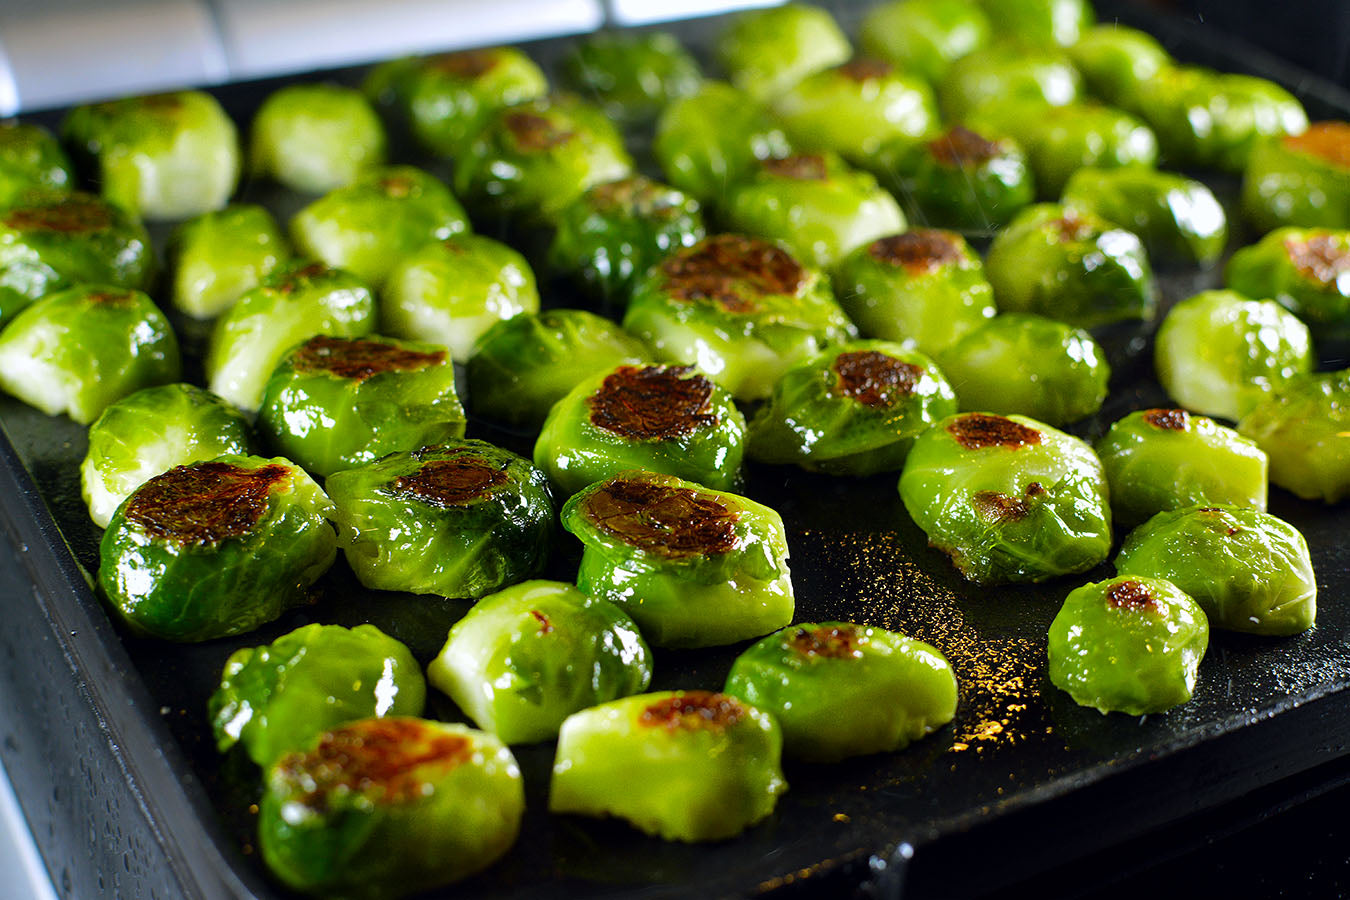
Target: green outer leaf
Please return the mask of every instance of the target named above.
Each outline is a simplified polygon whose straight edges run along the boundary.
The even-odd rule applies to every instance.
[[[387,153],[387,140],[382,122],[364,95],[357,89],[330,83],[290,84],[271,93],[254,116],[250,149],[250,167],[254,175],[273,178],[293,190],[320,194],[353,182],[364,169],[385,164]]]
[[[172,273],[172,304],[180,311],[198,318],[210,318],[220,314],[290,258],[292,254],[289,244],[269,212],[259,205],[238,204],[197,217],[177,227],[170,241],[170,269]]]
[[[1058,44],[1067,47],[1074,44],[1095,23],[1095,13],[1087,0],[979,0],[992,21],[998,23],[1001,35],[1033,46]]]
[[[1228,237],[1226,214],[1211,190],[1201,182],[1142,166],[1128,166],[1115,169],[1082,168],[1069,177],[1060,200],[1063,205],[1095,214],[1138,235],[1152,258],[1206,266],[1216,263],[1223,253]]]
[[[714,48],[715,56],[736,87],[762,102],[781,93],[811,73],[845,62],[852,54],[852,48],[847,38],[826,10],[802,4],[790,3],[779,7],[741,13],[720,35]]]
[[[1242,435],[1254,439],[1269,456],[1271,481],[1306,499],[1320,499],[1332,504],[1350,496],[1350,369],[1330,373],[1297,376],[1278,388],[1240,420],[1238,430]]]
[[[1135,112],[1141,108],[1143,90],[1148,81],[1172,63],[1171,57],[1156,39],[1147,33],[1112,22],[1095,26],[1085,31],[1077,42],[1065,48],[1093,95],[1112,105]]]
[[[650,122],[669,102],[695,93],[702,84],[702,74],[698,63],[674,35],[664,32],[633,33],[619,32],[598,32],[576,43],[562,63],[562,75],[570,88],[601,106],[612,119],[634,123]]]
[[[939,86],[939,102],[947,120],[959,122],[980,105],[1027,101],[1052,106],[1061,106],[1075,101],[1081,92],[1081,79],[1067,57],[1058,48],[1025,46],[1014,42],[1000,42],[974,51],[953,63]]]
[[[7,121],[0,124],[0,207],[7,207],[20,201],[22,197],[35,189],[55,193],[68,193],[75,183],[70,163],[56,138],[43,127],[34,124]]]

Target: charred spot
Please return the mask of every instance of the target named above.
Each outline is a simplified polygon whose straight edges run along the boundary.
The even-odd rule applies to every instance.
[[[897,359],[881,352],[868,350],[845,352],[836,357],[832,367],[836,375],[835,392],[870,408],[884,408],[892,406],[911,395],[923,374],[921,367]]]
[[[394,174],[382,177],[379,182],[380,189],[386,196],[392,199],[405,199],[415,193],[417,185],[415,180],[405,175]]]
[[[1211,518],[1219,520],[1222,527],[1227,535],[1232,536],[1238,534],[1242,529],[1233,523],[1226,510],[1216,507],[1205,507],[1197,510],[1197,512],[1202,513]]]
[[[774,176],[796,180],[825,181],[828,177],[827,165],[824,156],[817,154],[801,154],[782,157],[769,158],[762,161],[762,167],[764,171]]]
[[[416,472],[395,478],[391,486],[395,492],[410,495],[430,505],[446,508],[465,506],[486,497],[496,488],[510,481],[507,473],[480,459],[465,455],[461,458],[428,460],[423,462]]]
[[[1031,498],[1038,497],[1047,493],[1046,489],[1038,482],[1031,482],[1026,486],[1024,493],[1026,497]]]
[[[76,196],[66,198],[47,204],[15,208],[5,214],[4,222],[7,227],[21,231],[51,231],[67,233],[100,231],[109,228],[112,223],[110,211],[106,205],[92,197]]]
[[[1350,122],[1313,122],[1303,134],[1286,136],[1282,139],[1285,146],[1292,150],[1318,157],[1340,167],[1350,168]]]
[[[539,624],[539,632],[542,634],[550,634],[554,629],[549,618],[543,613],[537,610],[531,610],[530,614]]]
[[[998,524],[1004,524],[1023,520],[1030,514],[1031,506],[1027,499],[993,491],[979,491],[973,497],[971,502],[980,518]]]
[[[1003,150],[998,142],[989,140],[969,129],[958,125],[926,145],[938,163],[954,168],[980,165],[1000,155]]]
[[[601,486],[586,499],[586,513],[597,527],[642,550],[671,558],[721,554],[732,551],[738,545],[735,530],[738,513],[715,497],[687,488],[619,477]]]
[[[801,627],[794,629],[787,640],[792,651],[802,656],[832,658],[858,658],[862,656],[858,631],[854,625],[821,625],[813,628]]]
[[[318,335],[306,342],[292,356],[293,368],[302,373],[327,372],[339,378],[360,382],[382,373],[394,371],[412,371],[443,364],[447,357],[446,350],[428,352],[405,349],[391,344],[366,339],[345,339]]]
[[[1090,222],[1070,210],[1061,217],[1047,222],[1046,226],[1060,243],[1087,240],[1096,235],[1096,230]]]
[[[157,111],[175,111],[181,108],[184,104],[182,96],[175,93],[164,93],[140,97],[136,99],[136,103],[145,109]]]
[[[1106,596],[1108,603],[1114,608],[1140,611],[1150,609],[1156,609],[1157,602],[1146,585],[1138,581],[1126,580],[1113,585],[1108,590]]]
[[[518,146],[525,150],[538,151],[546,151],[563,144],[570,140],[574,135],[573,131],[560,128],[548,117],[528,112],[518,111],[508,113],[504,120],[506,127],[512,134]]]
[[[646,176],[636,175],[597,185],[589,191],[589,197],[592,207],[598,211],[608,213],[623,213],[632,212],[645,217],[669,218],[678,207],[670,201],[670,194]]]
[[[868,254],[875,260],[896,267],[902,267],[913,275],[936,271],[944,265],[960,262],[962,255],[958,237],[950,232],[933,229],[918,229],[878,239],[868,246]]]
[[[744,718],[749,709],[737,698],[725,694],[698,690],[681,692],[647,706],[640,714],[638,720],[640,725],[651,728],[663,728],[669,731],[694,731],[705,730],[720,731],[732,726]]]
[[[433,57],[428,64],[429,69],[465,79],[477,79],[497,66],[499,62],[499,55],[489,50],[467,50],[467,51],[444,54]]]
[[[273,487],[290,476],[290,469],[284,465],[272,464],[251,468],[223,462],[203,462],[172,469],[147,481],[127,502],[123,510],[124,517],[153,537],[183,545],[213,545],[227,539],[245,536],[266,513]]]
[[[605,378],[599,389],[587,399],[592,425],[632,440],[670,440],[717,426],[720,417],[710,411],[714,387],[711,381],[688,366],[623,366]]]
[[[279,284],[274,289],[283,294],[289,294],[308,286],[311,281],[326,274],[329,270],[326,264],[319,262],[313,262],[286,274]]]
[[[960,417],[947,426],[947,430],[963,448],[973,450],[995,447],[1007,447],[1015,449],[1028,445],[1042,444],[1043,435],[1037,430],[1004,417],[982,413],[972,413]]]
[[[861,83],[870,80],[889,77],[896,68],[889,63],[875,59],[857,58],[839,66],[836,71],[853,81]]]
[[[1189,415],[1184,409],[1150,409],[1144,413],[1143,420],[1149,425],[1162,430],[1181,431],[1187,430],[1189,422]]]
[[[136,298],[136,292],[129,290],[93,290],[84,295],[90,303],[99,306],[122,307],[133,306]]]
[[[758,295],[795,294],[806,278],[806,270],[788,253],[770,242],[736,235],[719,235],[704,240],[690,249],[667,258],[660,266],[666,280],[666,289],[675,299],[687,302],[711,301],[730,313],[747,314],[757,311],[759,305],[745,293]]]
[[[1289,260],[1302,277],[1322,285],[1333,285],[1343,275],[1350,271],[1350,248],[1330,234],[1319,234],[1302,241],[1287,238],[1283,244]]]

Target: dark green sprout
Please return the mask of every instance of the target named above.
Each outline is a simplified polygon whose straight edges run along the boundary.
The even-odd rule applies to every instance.
[[[1283,384],[1242,418],[1238,426],[1240,433],[1254,440],[1269,457],[1271,481],[1305,499],[1336,503],[1350,496],[1350,368],[1330,373],[1298,376]]]
[[[866,56],[884,60],[921,76],[933,84],[940,83],[951,63],[988,43],[993,29],[988,18],[975,0],[890,0],[873,7],[863,20],[860,33],[860,48]]]
[[[979,0],[991,22],[996,23],[1000,37],[1013,39],[1034,46],[1059,44],[1068,48],[1095,24],[1095,14],[1088,0]]]
[[[18,202],[32,191],[59,193],[67,193],[73,188],[74,178],[69,161],[59,143],[51,133],[37,125],[12,121],[0,122],[0,208],[7,207]]]
[[[175,308],[193,317],[205,319],[219,315],[291,257],[290,246],[269,212],[259,205],[240,204],[202,215],[180,225],[171,239],[169,267],[172,279],[171,299]]]
[[[1286,227],[1273,231],[1256,244],[1242,248],[1233,255],[1225,270],[1226,286],[1247,296],[1274,299],[1308,325],[1315,343],[1350,339],[1350,230]]]
[[[1092,95],[1114,106],[1136,112],[1140,111],[1148,82],[1173,63],[1171,57],[1156,39],[1147,33],[1112,22],[1098,25],[1085,31],[1076,42],[1066,48]]]
[[[700,88],[703,79],[698,63],[672,34],[664,32],[634,34],[619,32],[594,34],[576,44],[562,63],[563,78],[568,87],[602,107],[612,119],[629,123],[650,123],[671,101],[692,95]]]
[[[250,149],[250,170],[255,176],[270,177],[293,190],[320,194],[351,183],[366,169],[384,165],[387,155],[387,141],[383,124],[365,96],[357,89],[329,83],[291,84],[270,94],[253,119]]]
[[[1244,216],[1262,232],[1281,226],[1325,227],[1350,230],[1350,122],[1314,122],[1301,134],[1270,137],[1256,143],[1252,149],[1244,175],[1241,206]]]
[[[741,13],[720,36],[714,48],[716,57],[736,87],[760,101],[765,101],[782,92],[812,73],[845,62],[853,55],[850,43],[830,14],[824,9],[803,4],[789,3],[778,7]]]
[[[1047,46],[1031,47],[1015,42],[1001,42],[975,50],[950,66],[939,88],[939,102],[948,121],[960,122],[981,106],[1026,102],[1047,106],[1061,106],[1074,102],[1080,95],[1081,79],[1066,55],[1058,49]]]

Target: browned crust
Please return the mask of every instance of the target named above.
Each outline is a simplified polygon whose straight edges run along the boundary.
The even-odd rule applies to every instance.
[[[1286,136],[1281,139],[1287,148],[1317,157],[1339,167],[1350,168],[1350,123],[1344,122],[1331,121],[1312,123],[1303,134]]]
[[[1146,584],[1133,580],[1126,580],[1113,585],[1108,590],[1106,596],[1107,601],[1113,608],[1137,611],[1157,609],[1157,601]]]
[[[769,242],[737,235],[724,234],[708,238],[688,250],[674,254],[661,263],[661,270],[665,276],[665,288],[672,297],[683,302],[711,301],[730,313],[747,314],[759,309],[753,295],[764,296],[784,294],[796,295],[807,276],[805,268],[783,249]]]
[[[433,56],[427,60],[427,69],[434,71],[443,72],[458,78],[469,80],[476,79],[489,72],[500,63],[499,53],[489,49],[475,49]]]
[[[1291,263],[1302,277],[1324,286],[1333,285],[1350,270],[1350,250],[1330,234],[1319,234],[1302,241],[1291,238],[1284,240],[1283,245]]]
[[[951,232],[935,229],[916,229],[896,235],[880,238],[868,246],[868,254],[875,260],[896,267],[902,267],[911,274],[916,275],[933,272],[945,265],[961,262],[962,256],[959,236]]]
[[[531,610],[530,615],[536,620],[539,625],[539,634],[549,634],[555,629],[550,620],[545,614],[538,610]]]
[[[557,127],[551,118],[534,113],[523,111],[508,112],[504,119],[504,124],[520,148],[531,151],[546,151],[561,145],[572,139],[575,132]]]
[[[673,440],[702,430],[716,427],[721,419],[710,410],[714,389],[712,382],[689,366],[623,366],[605,378],[599,389],[587,398],[591,423],[596,427],[619,435],[630,440]]]
[[[802,656],[840,659],[861,658],[862,652],[859,645],[860,637],[858,627],[851,624],[843,625],[821,625],[813,627],[799,627],[793,630],[788,639],[788,645],[792,651]]]
[[[286,274],[281,283],[273,289],[284,294],[289,294],[307,286],[310,281],[330,271],[327,265],[321,262],[314,262]]]
[[[395,478],[391,485],[394,492],[413,496],[424,503],[443,508],[466,506],[490,495],[494,489],[508,482],[509,478],[506,472],[487,462],[466,454],[459,458],[424,461],[416,472]]]
[[[134,305],[137,296],[137,292],[129,290],[97,290],[88,292],[85,296],[89,302],[99,306],[105,306],[126,307]]]
[[[848,351],[838,355],[832,366],[836,376],[834,392],[870,408],[888,408],[912,395],[923,374],[923,368],[877,351]]]
[[[1197,510],[1199,512],[1213,518],[1222,519],[1227,518],[1227,511],[1218,507],[1205,507]],[[1226,532],[1229,536],[1236,535],[1242,529],[1238,527],[1230,524],[1225,526]]]
[[[617,477],[602,485],[587,497],[585,512],[598,528],[643,551],[670,558],[686,558],[694,556],[724,554],[737,547],[735,524],[739,516],[738,512],[714,497],[691,489],[637,479]]]
[[[149,480],[131,496],[123,510],[123,517],[157,539],[171,541],[183,545],[208,545],[246,535],[266,513],[273,487],[288,478],[291,471],[286,465],[272,464],[251,468],[224,462],[202,462],[174,468]]]
[[[1045,227],[1051,230],[1053,236],[1059,243],[1066,243],[1087,240],[1093,237],[1096,233],[1095,227],[1089,222],[1071,210],[1066,210],[1065,214],[1059,218],[1048,221]]]
[[[861,83],[870,80],[888,77],[895,71],[895,67],[891,64],[881,60],[865,58],[856,58],[837,67],[836,71],[853,81]]]
[[[406,349],[384,342],[362,339],[346,339],[320,335],[310,339],[293,354],[292,363],[296,371],[304,373],[327,372],[337,377],[360,383],[379,374],[396,371],[413,371],[444,364],[447,358],[445,349],[428,352]]]
[[[381,191],[388,197],[392,199],[403,199],[415,194],[417,187],[417,181],[405,174],[392,174],[381,177],[378,183]]]
[[[819,154],[798,154],[784,157],[769,158],[762,161],[762,169],[772,176],[801,181],[825,181],[828,177],[828,168],[824,156]]]
[[[1024,446],[1041,444],[1044,436],[1037,430],[1004,417],[983,413],[971,413],[959,417],[947,426],[947,430],[963,448],[973,450],[1000,447],[1018,449]]]
[[[5,214],[4,222],[6,227],[19,231],[52,231],[66,233],[79,233],[105,230],[111,226],[112,218],[106,205],[91,197],[74,196],[65,198],[49,204],[13,208]]]
[[[926,145],[936,161],[951,168],[976,167],[998,156],[1003,152],[999,142],[989,140],[971,130],[961,126],[957,126],[930,142]]]
[[[1167,409],[1157,408],[1148,410],[1143,415],[1143,419],[1148,425],[1162,430],[1179,431],[1184,431],[1188,428],[1190,416],[1184,409]]]
[[[647,706],[638,716],[638,725],[650,728],[662,728],[668,731],[721,731],[733,726],[747,715],[748,709],[740,700],[730,695],[699,690],[681,692]]]

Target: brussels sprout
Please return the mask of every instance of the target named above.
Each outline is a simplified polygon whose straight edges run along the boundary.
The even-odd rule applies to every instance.
[[[88,449],[80,468],[82,495],[97,526],[106,527],[117,507],[145,481],[174,467],[227,454],[243,455],[249,452],[248,425],[243,414],[210,392],[189,384],[175,383],[142,389],[108,406],[93,424],[88,432]]]
[[[334,190],[304,208],[290,222],[290,232],[298,251],[336,268],[344,268],[378,289],[400,261],[427,244],[470,230],[463,208],[442,181],[412,166],[395,166],[366,170],[350,184]]]
[[[931,645],[883,629],[838,622],[792,626],[758,641],[736,658],[727,677],[725,692],[771,714],[782,728],[785,754],[810,761],[833,762],[853,756],[900,750],[952,720],[957,706],[957,682],[945,657]]]
[[[643,469],[678,476],[720,491],[737,487],[746,438],[746,422],[729,393],[689,366],[651,365],[639,367],[624,365],[582,381],[550,410],[534,449],[534,462],[563,494],[570,495],[591,484],[630,469]]]
[[[391,272],[384,292],[381,314],[383,328],[393,336],[432,342],[448,347],[454,361],[467,361],[478,338],[496,323],[522,313],[536,313],[539,308],[539,296],[534,275],[525,258],[509,246],[489,238],[473,235],[462,235],[426,245],[404,258]]]
[[[124,624],[136,634],[177,641],[199,641],[249,632],[306,599],[308,588],[333,564],[338,539],[330,520],[334,508],[322,491],[303,470],[284,459],[225,454],[217,459],[176,467],[145,482],[118,507],[100,543],[99,587]]]
[[[670,101],[692,95],[701,87],[702,75],[699,65],[674,35],[663,32],[636,34],[619,32],[594,34],[575,45],[562,64],[563,77],[571,88],[601,106],[612,119],[634,123],[651,122]]]
[[[1060,200],[1061,204],[1097,215],[1134,233],[1141,239],[1151,259],[1207,266],[1217,262],[1223,253],[1228,234],[1225,212],[1211,190],[1201,182],[1141,165],[1112,169],[1083,168],[1069,176]]]
[[[1158,330],[1155,345],[1155,363],[1158,379],[1170,396],[1187,409],[1207,415],[1237,420],[1247,413],[1266,396],[1279,389],[1294,376],[1312,370],[1311,342],[1308,327],[1272,300],[1252,300],[1231,290],[1205,291],[1177,304],[1167,315]]]
[[[1005,138],[991,139],[959,126],[928,142],[895,141],[881,148],[873,164],[882,180],[900,200],[911,221],[971,232],[990,232],[1006,224],[1035,198],[1035,186],[1024,152],[1013,140]]]
[[[1282,520],[1259,510],[1236,505],[1193,506],[1160,513],[1129,534],[1116,560],[1117,571],[1124,576],[1141,576],[1168,579],[1202,606],[1212,627],[1264,635],[1293,635],[1311,628],[1316,618],[1317,586],[1308,548],[1300,531]]]
[[[1267,500],[1267,457],[1254,442],[1204,416],[1193,416],[1180,409],[1152,409],[1133,412],[1114,423],[1095,446],[1108,480],[1115,524],[1129,528],[1159,513],[1201,503],[1234,503],[1265,511]]]
[[[1320,226],[1338,229],[1350,229],[1350,122],[1314,122],[1303,134],[1271,137],[1258,142],[1253,146],[1244,175],[1241,206],[1244,214],[1261,232],[1282,226]]]
[[[242,409],[253,412],[257,410],[268,378],[288,349],[316,335],[324,334],[336,337],[361,337],[374,331],[375,305],[372,293],[358,278],[344,271],[313,262],[299,261],[281,267],[244,295],[218,319],[212,333],[204,365],[211,390]]]
[[[72,189],[74,180],[69,161],[55,138],[41,126],[4,120],[0,125],[0,207],[7,207],[17,202],[31,191],[66,193]]]
[[[240,149],[235,125],[213,96],[200,91],[181,91],[157,95],[129,98],[78,107],[65,118],[61,135],[72,148],[76,162],[90,171],[105,198],[138,217],[154,220],[182,219],[223,207],[236,189],[240,172]]]
[[[211,318],[221,313],[291,257],[290,247],[270,213],[263,207],[251,204],[239,204],[194,218],[176,229],[171,241],[172,303],[179,311],[198,318]]]
[[[334,473],[325,481],[336,508],[337,522],[349,541],[343,550],[358,579],[367,587],[474,599],[539,573],[551,541],[554,510],[544,474],[517,455],[479,440],[456,440],[407,452],[394,453],[361,467]]]
[[[468,392],[474,414],[505,424],[538,431],[551,407],[584,378],[622,364],[635,365],[650,361],[650,352],[643,343],[609,320],[584,310],[556,309],[537,314],[524,313],[493,325],[480,339],[467,365]]]
[[[826,10],[802,4],[790,3],[779,7],[741,13],[720,36],[715,47],[715,55],[735,86],[758,100],[766,100],[782,92],[812,73],[845,62],[853,53],[847,38]]]
[[[1271,481],[1306,499],[1321,499],[1331,504],[1350,496],[1350,368],[1339,372],[1299,376],[1284,384],[1240,420],[1238,427],[1240,433],[1253,439],[1269,455]]]
[[[421,669],[406,646],[367,623],[351,629],[335,625],[310,624],[285,634],[270,644],[238,649],[227,660],[218,685],[207,705],[218,750],[225,752],[239,742],[257,765],[268,766],[286,753],[310,749],[320,734],[349,722],[374,717],[422,715],[427,690]]]
[[[1098,412],[1106,398],[1110,369],[1098,344],[1084,330],[1037,315],[1010,313],[995,317],[969,333],[939,355],[941,367],[955,389],[963,411],[984,410],[999,414],[1021,413],[1054,426],[1062,426]]]
[[[883,341],[856,341],[831,349],[789,369],[775,387],[770,399],[751,421],[749,451],[750,458],[767,463],[796,464],[808,470],[845,475],[867,475],[900,469],[915,437],[935,422],[956,412],[956,397],[949,382],[927,356],[894,343]]]
[[[751,97],[722,82],[708,81],[692,96],[674,101],[663,111],[656,126],[653,153],[669,183],[705,202],[719,199],[753,169],[757,160],[786,156],[792,151],[783,129],[765,113]]]
[[[258,417],[259,430],[272,445],[315,475],[327,476],[336,471],[369,463],[389,453],[408,450],[464,436],[466,415],[456,393],[453,367],[445,347],[383,338],[335,338],[320,334],[301,344],[284,357],[263,388]]]
[[[1095,14],[1087,0],[979,0],[991,21],[997,23],[1001,36],[1032,45],[1058,44],[1067,47],[1073,45],[1095,23]]]
[[[991,24],[978,3],[968,0],[891,0],[873,7],[862,21],[860,36],[861,49],[865,55],[884,60],[921,76],[931,83],[938,83],[954,61],[985,45],[991,37]]]
[[[0,327],[22,308],[42,296],[79,284],[97,283],[146,291],[154,279],[155,261],[148,233],[134,218],[98,198],[76,192],[68,196],[46,195],[31,197],[17,205],[0,210]]]
[[[1147,83],[1173,63],[1171,57],[1156,39],[1147,33],[1112,22],[1098,25],[1085,31],[1074,44],[1067,47],[1067,51],[1091,93],[1108,103],[1132,111],[1140,110]]]
[[[986,270],[1000,310],[1032,312],[1085,328],[1132,320],[1149,320],[1154,316],[1157,300],[1150,264],[1138,236],[1095,215],[1053,204],[1041,204],[1026,208],[994,240],[986,260]]]
[[[613,601],[633,617],[651,644],[662,647],[701,647],[732,643],[780,629],[791,621],[794,605],[783,522],[776,512],[743,496],[711,490],[669,475],[634,470],[592,485],[572,497],[562,508],[562,525],[585,545],[577,581],[580,590]]]
[[[468,50],[425,57],[392,60],[375,68],[365,82],[364,91],[376,102],[393,109],[410,123],[413,136],[424,149],[443,156],[457,157],[478,134],[496,110],[542,97],[548,92],[548,82],[542,71],[523,51],[509,46]]]
[[[741,401],[767,397],[777,379],[789,367],[829,346],[854,338],[857,331],[831,296],[827,278],[819,271],[800,264],[792,255],[771,243],[737,235],[715,235],[669,256],[639,282],[623,322],[624,328],[648,342],[659,360],[694,365]]]
[[[513,755],[496,737],[463,726],[406,717],[363,719],[324,733],[313,750],[285,755],[267,770],[264,793],[259,804],[259,848],[263,860],[273,875],[290,889],[317,896],[384,900],[447,885],[491,865],[509,849],[517,837],[525,803],[521,775]]]
[[[548,255],[550,264],[555,270],[575,276],[588,292],[606,303],[626,304],[637,279],[672,250],[693,245],[707,235],[699,202],[682,192],[637,174],[623,179],[597,185],[561,211]]]
[[[952,64],[939,87],[939,100],[943,111],[949,120],[960,121],[978,107],[1017,102],[1032,102],[1046,106],[1062,106],[1078,100],[1081,88],[1079,75],[1065,55],[1059,50],[1046,47],[1030,47],[1014,42],[1003,42],[978,49]]]
[[[866,165],[882,144],[894,139],[915,139],[932,132],[939,124],[936,102],[928,85],[921,78],[898,71],[889,63],[863,59],[856,60],[810,75],[773,99],[772,109],[784,126],[793,145],[800,151],[815,152],[834,151],[858,165]]]
[[[443,648],[427,669],[430,682],[451,697],[477,725],[509,744],[555,739],[562,722],[574,712],[647,689],[652,673],[651,652],[630,618],[613,603],[586,595],[571,585],[548,581],[528,581],[481,599],[451,630]]]
[[[1233,255],[1224,271],[1227,287],[1248,296],[1274,299],[1308,325],[1316,342],[1350,339],[1350,230],[1288,228],[1278,229],[1265,236],[1258,244],[1242,248]]]
[[[323,193],[353,182],[364,169],[384,165],[387,153],[385,128],[364,94],[355,89],[327,82],[287,85],[268,96],[254,117],[249,162],[254,175],[274,178],[283,185],[302,192]]]
[[[81,285],[49,295],[23,309],[0,335],[0,388],[50,416],[63,413],[84,426],[96,420],[109,405],[145,387],[177,381],[182,370],[178,342],[166,318],[144,292],[105,285]]]
[[[634,166],[617,130],[600,109],[566,96],[535,100],[495,112],[480,133],[456,161],[454,185],[462,197],[487,218],[533,224],[553,224],[562,210],[593,186],[629,176]]]
[[[1055,686],[1069,693],[1077,704],[1098,709],[1102,714],[1115,711],[1135,716],[1163,712],[1190,699],[1210,634],[1205,611],[1183,591],[1165,579],[1126,576],[1081,586],[1070,593],[1051,624],[1048,637],[1049,678]]]
[[[571,715],[562,725],[549,793],[550,812],[620,817],[647,834],[689,842],[730,838],[768,816],[787,787],[780,768],[782,732],[770,715],[728,695],[701,691],[670,691],[623,698]]]
[[[1106,559],[1112,543],[1106,478],[1100,463],[1087,443],[1027,417],[964,413],[941,421],[916,439],[898,483],[901,498],[912,519],[928,536],[930,544],[947,553],[963,576],[976,583],[1038,582],[1058,576],[1086,571]]]
[[[1299,101],[1282,88],[1269,81],[1251,76],[1219,73],[1199,68],[1174,66],[1166,68],[1140,86],[1140,113],[1155,130],[1164,155],[1169,165],[1206,167],[1241,173],[1254,146],[1264,138],[1301,133],[1308,127],[1307,117]]]

